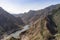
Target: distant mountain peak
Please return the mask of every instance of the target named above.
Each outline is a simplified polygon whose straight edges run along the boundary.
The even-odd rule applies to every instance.
[[[2,7],[0,7],[0,10],[2,10]]]
[[[1,14],[5,15],[10,14],[6,11],[1,7],[0,8],[0,16]]]
[[[4,10],[1,6],[0,9],[0,10]]]
[[[29,12],[35,12],[35,10],[29,10]]]

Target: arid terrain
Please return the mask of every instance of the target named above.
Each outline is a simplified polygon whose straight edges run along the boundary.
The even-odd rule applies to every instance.
[[[28,12],[21,14],[11,14],[6,11],[1,7],[0,8],[0,40],[60,40],[60,4],[55,4],[57,5],[52,5],[43,9],[39,10],[34,11],[36,10],[31,10]]]

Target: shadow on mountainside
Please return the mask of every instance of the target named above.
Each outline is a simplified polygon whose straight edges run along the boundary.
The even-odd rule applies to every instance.
[[[50,14],[47,18],[47,22],[48,20],[47,24],[46,24],[48,29],[52,35],[55,35],[57,32],[57,27],[55,23],[52,19],[52,16]]]
[[[47,17],[47,21],[48,21],[46,25],[47,27],[47,28],[52,35],[55,35],[58,31],[57,32],[57,27],[55,23],[52,19],[52,15],[48,15]],[[52,40],[55,39],[55,36],[52,36],[48,38],[48,40]]]

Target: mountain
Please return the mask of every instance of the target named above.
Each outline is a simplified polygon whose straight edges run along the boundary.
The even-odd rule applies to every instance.
[[[55,4],[57,5],[52,5],[43,9],[35,11],[36,10],[31,10],[28,12],[24,13],[20,15],[20,14],[15,15],[17,16],[21,15],[20,16],[24,22],[28,24],[29,23],[30,23],[33,17],[38,16],[36,15],[40,15],[40,17],[44,17],[44,16],[52,14],[51,10],[52,11],[54,9],[58,9],[60,6],[60,4]],[[30,21],[30,22],[29,22],[29,21]]]
[[[0,7],[0,38],[1,36],[1,35],[6,34],[11,34],[11,33],[16,31],[20,29],[20,26],[18,25],[24,25],[24,24],[21,18],[19,18],[21,17],[17,18],[14,16],[5,11],[4,9]]]
[[[28,29],[28,30],[21,33],[20,36],[20,40],[25,40],[23,39],[30,40],[60,40],[60,17],[59,19],[60,15],[60,4],[55,4],[57,5],[52,5],[43,9],[35,11],[34,10],[30,10],[30,11],[21,15],[22,20],[26,22],[25,23],[30,25],[30,29]],[[17,16],[18,16],[18,15],[17,14]],[[19,17],[20,17],[20,16],[19,15]]]
[[[22,17],[22,19],[25,23],[30,24],[37,20],[38,19],[44,17],[48,15],[52,15],[53,17],[52,18],[55,22],[58,27],[59,32],[60,30],[59,31],[60,26],[59,28],[60,24],[60,17],[59,19],[60,15],[60,11],[59,13],[60,9],[60,4],[55,4],[57,5],[52,5],[43,9],[35,11],[34,10],[30,10],[29,12],[22,14],[21,19]],[[17,15],[18,17],[18,14]]]

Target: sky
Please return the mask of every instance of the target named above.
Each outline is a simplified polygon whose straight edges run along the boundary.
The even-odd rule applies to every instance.
[[[17,14],[27,12],[30,10],[38,10],[42,9],[51,5],[60,4],[60,0],[0,0],[0,7],[1,7],[8,12],[13,14]]]

